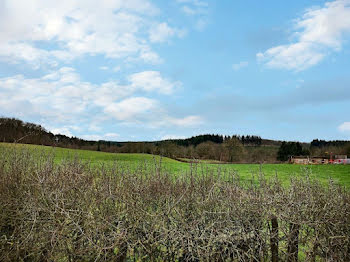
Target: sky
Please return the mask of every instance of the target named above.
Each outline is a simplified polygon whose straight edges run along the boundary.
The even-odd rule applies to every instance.
[[[62,0],[58,1],[38,0],[0,0],[0,116],[12,117],[42,125],[51,132],[95,140],[128,141],[150,141],[173,138],[182,138],[208,133],[231,135],[258,135],[267,139],[310,141],[316,138],[330,140],[350,138],[350,0],[321,1],[317,0],[282,1],[278,0],[167,0]]]

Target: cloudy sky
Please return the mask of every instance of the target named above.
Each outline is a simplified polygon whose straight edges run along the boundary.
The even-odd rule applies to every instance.
[[[317,0],[292,1],[270,0],[225,0],[221,1],[207,0],[62,0],[58,1],[38,0],[0,0],[0,115],[17,118],[42,125],[52,132],[89,139],[101,139],[122,141],[135,140],[154,140],[185,137],[205,133],[236,134],[252,134],[275,139],[310,141],[315,138],[328,139],[350,139],[350,0],[321,1]]]

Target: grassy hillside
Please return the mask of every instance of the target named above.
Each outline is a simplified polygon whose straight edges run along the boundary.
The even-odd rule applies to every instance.
[[[304,176],[308,174],[312,177],[316,177],[323,183],[328,183],[330,179],[345,186],[350,187],[350,165],[312,165],[306,166],[302,165],[280,164],[211,164],[205,163],[191,164],[178,161],[169,158],[145,154],[127,154],[117,153],[119,154],[101,152],[84,150],[79,150],[33,145],[14,144],[0,143],[0,152],[3,158],[7,150],[26,150],[35,151],[38,157],[41,155],[54,154],[56,164],[65,159],[77,157],[82,160],[90,162],[92,165],[107,166],[116,165],[120,168],[130,169],[145,168],[161,168],[171,174],[182,174],[191,170],[199,175],[203,173],[207,170],[220,170],[223,177],[238,174],[242,180],[248,181],[253,179],[255,180],[261,171],[268,179],[277,175],[285,184],[289,184],[290,178]]]

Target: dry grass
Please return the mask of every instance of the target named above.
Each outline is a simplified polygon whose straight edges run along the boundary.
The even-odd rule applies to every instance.
[[[288,188],[282,186],[278,179],[266,181],[262,175],[258,184],[242,184],[235,173],[222,179],[219,174],[192,171],[176,177],[163,172],[160,162],[154,163],[154,169],[142,169],[142,164],[138,170],[121,168],[117,165],[94,167],[77,159],[68,159],[60,164],[55,164],[53,155],[37,155],[27,150],[7,150],[0,158],[0,261],[270,261],[294,261],[298,260],[317,261],[350,261],[350,193],[339,187],[331,184],[325,187],[310,179],[293,180]]]

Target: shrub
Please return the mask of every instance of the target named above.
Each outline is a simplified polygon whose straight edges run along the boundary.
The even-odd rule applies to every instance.
[[[76,158],[68,159],[59,164],[54,164],[53,156],[30,153],[26,151],[9,150],[0,157],[0,261],[124,261],[131,259],[147,261],[296,261],[298,257],[312,261],[350,261],[349,237],[350,233],[350,193],[332,183],[325,187],[307,178],[300,180],[292,179],[290,187],[283,187],[277,179],[266,181],[261,173],[259,183],[241,183],[237,174],[226,174],[192,171],[177,177],[163,172],[159,163],[141,167],[135,172],[120,165],[92,167]]]

